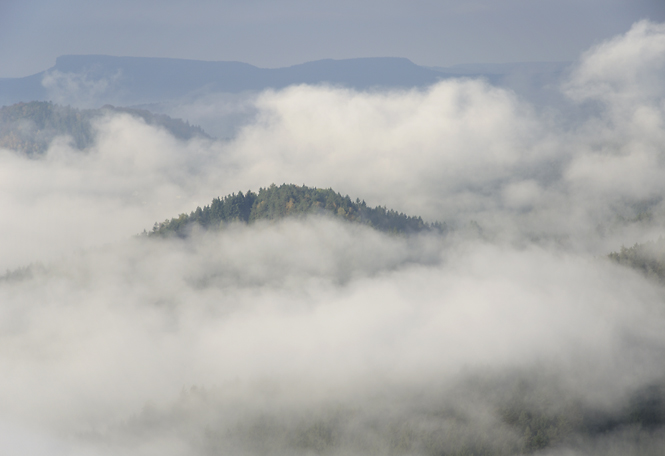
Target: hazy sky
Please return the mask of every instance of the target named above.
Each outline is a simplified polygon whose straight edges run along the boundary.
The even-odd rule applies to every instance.
[[[661,0],[343,0],[221,0],[158,0],[1,0],[0,5],[0,77],[26,76],[51,67],[57,56],[65,54],[99,54],[185,58],[209,60],[238,60],[264,67],[280,67],[319,59],[382,56],[406,57],[421,65],[444,66],[458,63],[574,60],[589,46],[627,30],[638,19],[665,20],[665,3]]]

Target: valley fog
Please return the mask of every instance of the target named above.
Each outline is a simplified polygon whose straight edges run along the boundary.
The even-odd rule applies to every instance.
[[[663,235],[665,26],[643,21],[626,33],[586,51],[560,89],[585,115],[571,127],[565,113],[537,109],[514,93],[474,79],[445,80],[424,90],[360,91],[324,86],[298,86],[261,93],[252,99],[253,117],[228,140],[193,139],[185,142],[125,114],[97,120],[97,141],[88,151],[75,150],[65,137],[56,139],[43,157],[33,158],[0,149],[0,234],[1,304],[0,448],[4,454],[104,455],[311,454],[657,454],[663,443],[660,400],[664,383],[665,327],[662,285],[605,258],[609,252]],[[272,184],[293,183],[324,188],[449,226],[447,234],[391,235],[324,216],[230,225],[220,231],[203,232],[186,239],[132,237],[156,223],[210,203],[216,197]],[[186,109],[211,109],[193,104]]]
[[[416,433],[466,425],[468,437],[453,436],[442,444],[459,446],[483,436],[489,449],[504,439],[506,447],[516,449],[518,436],[495,415],[500,407],[510,407],[515,385],[502,377],[518,376],[528,388],[543,388],[546,404],[529,404],[551,411],[575,403],[594,410],[611,411],[623,407],[635,390],[662,378],[662,290],[639,276],[607,262],[530,247],[520,251],[475,241],[453,247],[432,236],[402,239],[327,220],[315,219],[233,228],[220,235],[189,241],[134,241],[69,257],[44,270],[33,270],[32,277],[3,283],[3,355],[2,408],[5,419],[28,427],[29,438],[53,439],[69,451],[136,454],[158,450],[167,454],[206,454],[236,448],[239,453],[311,451],[315,449],[382,453],[389,450],[390,426],[402,426]],[[312,420],[336,437],[307,436]],[[416,435],[412,450],[422,451]]]

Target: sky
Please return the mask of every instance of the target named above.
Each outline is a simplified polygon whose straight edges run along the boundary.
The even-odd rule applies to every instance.
[[[626,30],[637,20],[648,19],[657,22],[665,20],[665,4],[659,0],[367,0],[360,1],[256,0],[241,1],[110,0],[3,0],[0,4],[0,77],[19,77],[37,73],[54,65],[56,57],[67,54],[90,54],[242,61],[262,67],[280,67],[326,58],[337,59],[380,56],[405,57],[420,65],[443,66],[466,63],[493,63],[535,61],[573,61],[590,46]]]

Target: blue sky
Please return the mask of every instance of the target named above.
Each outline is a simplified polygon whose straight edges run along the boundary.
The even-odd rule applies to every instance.
[[[318,59],[384,56],[406,57],[421,65],[444,66],[461,63],[572,60],[595,43],[625,31],[638,19],[665,22],[665,2],[658,0],[343,0],[225,0],[221,1],[203,0],[188,1],[172,0],[1,0],[0,5],[0,77],[16,77],[36,73],[53,65],[57,56],[65,54],[99,54],[244,61],[262,67],[280,67]]]

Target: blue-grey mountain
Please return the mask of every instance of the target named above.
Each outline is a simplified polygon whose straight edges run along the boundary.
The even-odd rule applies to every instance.
[[[27,77],[0,79],[0,106],[29,101],[52,101],[83,107],[98,107],[104,104],[133,105],[164,102],[201,96],[208,93],[241,93],[261,91],[269,88],[278,89],[297,84],[327,84],[361,90],[425,87],[443,79],[455,77],[481,77],[490,82],[528,95],[553,88],[565,67],[566,63],[528,63],[495,65],[487,64],[465,65],[443,68],[430,68],[417,65],[405,58],[362,58],[339,60],[325,59],[282,68],[267,69],[240,62],[224,61],[204,61],[163,58],[119,57],[100,55],[67,55],[59,57],[52,68]]]
[[[79,92],[90,90],[98,103],[112,103],[121,105],[159,102],[209,92],[237,93],[263,90],[269,88],[277,89],[296,84],[328,84],[360,89],[395,87],[412,87],[429,85],[446,76],[439,71],[419,66],[404,58],[366,58],[342,60],[321,60],[284,68],[266,69],[239,62],[215,62],[162,58],[117,57],[100,55],[69,55],[58,58],[54,67],[37,74],[22,78],[0,79],[0,104],[6,105],[23,101],[50,100],[54,92],[75,87]]]

